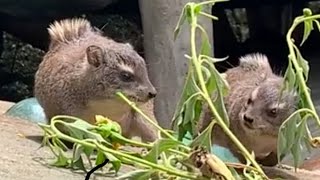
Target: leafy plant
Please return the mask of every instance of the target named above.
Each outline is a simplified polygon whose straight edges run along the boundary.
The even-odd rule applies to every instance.
[[[288,153],[292,154],[294,162],[294,166],[297,167],[302,160],[301,154],[303,147],[311,148],[309,147],[319,147],[319,137],[313,138],[308,128],[307,121],[310,117],[314,119],[320,127],[320,120],[313,103],[311,96],[309,86],[308,88],[307,83],[309,72],[309,66],[307,61],[302,56],[292,37],[292,33],[299,24],[304,24],[304,35],[300,47],[305,42],[314,28],[315,23],[320,32],[320,24],[318,20],[320,15],[312,15],[311,9],[303,9],[303,16],[296,17],[292,25],[287,34],[286,38],[289,49],[289,63],[284,77],[285,79],[284,89],[297,91],[300,98],[299,105],[299,109],[290,116],[282,125],[279,131],[278,146],[278,159],[279,161]]]

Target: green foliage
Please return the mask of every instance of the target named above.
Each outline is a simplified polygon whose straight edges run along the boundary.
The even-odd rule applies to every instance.
[[[285,155],[290,153],[293,157],[294,162],[294,166],[297,167],[302,161],[302,153],[303,148],[308,148],[309,150],[311,146],[317,146],[312,144],[313,138],[309,131],[307,123],[307,119],[313,118],[317,123],[320,127],[320,122],[319,118],[312,101],[309,87],[307,85],[308,76],[309,72],[309,67],[308,63],[302,56],[298,48],[294,43],[294,41],[292,38],[292,34],[295,29],[299,24],[304,23],[304,32],[303,39],[300,45],[301,45],[306,41],[310,34],[312,30],[314,30],[313,24],[315,23],[320,31],[319,21],[320,15],[312,15],[311,9],[303,9],[303,15],[295,18],[292,26],[289,30],[286,37],[289,49],[289,64],[286,71],[284,78],[285,78],[285,86],[284,90],[291,91],[296,91],[299,97],[299,109],[290,116],[282,125],[279,131],[278,146],[278,160],[280,161]]]

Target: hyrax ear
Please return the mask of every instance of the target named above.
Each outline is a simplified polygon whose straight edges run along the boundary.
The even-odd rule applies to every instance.
[[[99,67],[102,63],[104,58],[104,51],[101,47],[94,45],[90,45],[92,46],[87,47],[86,51],[87,59],[88,63],[93,66],[95,67]]]

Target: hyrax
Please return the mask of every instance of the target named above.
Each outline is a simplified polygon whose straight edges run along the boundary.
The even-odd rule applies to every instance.
[[[284,78],[273,73],[266,56],[258,53],[254,53],[241,57],[239,66],[230,69],[226,71],[226,79],[230,87],[228,95],[224,98],[225,104],[230,121],[230,129],[246,148],[251,152],[253,151],[258,162],[264,165],[272,166],[277,164],[277,137],[280,126],[286,118],[290,116],[294,111],[298,102],[297,97],[295,92],[284,91],[282,95],[280,94]],[[245,160],[238,149],[218,125],[215,125],[212,133],[213,143],[229,148],[244,164]],[[204,130],[213,118],[211,111],[206,106],[201,124],[200,131]]]
[[[141,137],[143,141],[154,141],[157,136],[156,131],[148,124],[126,103],[114,94],[118,91],[121,91],[131,100],[135,102],[143,108],[147,108],[149,114],[154,118],[153,109],[153,99],[156,95],[157,91],[151,83],[148,76],[145,61],[133,48],[130,44],[116,42],[109,38],[102,36],[101,32],[93,27],[86,19],[74,18],[54,22],[48,29],[50,39],[49,50],[45,55],[35,75],[35,83],[34,90],[35,96],[43,108],[47,118],[50,120],[54,115],[69,115],[79,117],[91,123],[95,123],[94,115],[102,115],[118,122],[122,128],[123,135],[129,138],[135,136]]]

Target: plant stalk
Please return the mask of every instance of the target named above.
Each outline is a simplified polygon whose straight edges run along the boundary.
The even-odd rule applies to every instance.
[[[293,45],[292,47],[293,41],[292,43],[291,37],[294,30],[300,23],[302,23],[307,20],[319,19],[320,17],[320,15],[314,15],[312,16],[311,16],[303,18],[298,18],[294,20],[293,24],[289,30],[286,36],[286,40],[288,45],[290,55],[291,54],[296,54]],[[304,95],[305,95],[308,105],[313,112],[316,112],[313,102],[310,95],[308,91],[308,87],[307,87],[306,83],[301,83],[302,90]],[[297,77],[300,82],[305,82],[302,70],[297,61],[296,56],[292,56],[290,59],[293,64],[293,65],[297,72]],[[317,113],[312,113],[314,116],[319,126],[320,126],[320,121],[319,117]]]
[[[192,8],[191,12],[191,16],[192,20],[191,21],[191,45],[192,61],[195,67],[197,75],[198,75],[200,83],[201,88],[203,92],[204,99],[207,101],[210,108],[216,118],[217,121],[223,130],[231,139],[243,153],[246,158],[249,159],[254,166],[262,175],[266,177],[265,173],[263,171],[256,161],[254,160],[250,154],[246,149],[229,129],[224,122],[215,108],[213,104],[209,94],[206,88],[206,87],[200,65],[199,66],[197,55],[195,41],[196,43],[196,37],[195,37],[197,25],[197,18],[194,14],[194,10]]]
[[[62,123],[65,121],[59,120],[53,120],[50,126],[52,130],[56,133],[59,139],[63,139],[67,141],[76,143],[85,146],[93,148],[98,148],[106,152],[119,156],[126,158],[131,161],[137,163],[141,164],[145,166],[147,166],[146,165],[150,167],[176,176],[181,177],[192,179],[197,179],[197,177],[198,176],[187,173],[181,171],[177,171],[154,163],[126,154],[119,151],[107,148],[98,143],[96,140],[89,140],[93,143],[88,142],[88,140],[87,141],[79,140],[61,133],[55,126],[56,123]]]

